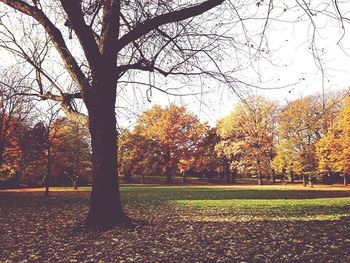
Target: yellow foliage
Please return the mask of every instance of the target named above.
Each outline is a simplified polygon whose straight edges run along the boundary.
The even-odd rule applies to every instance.
[[[318,142],[317,147],[317,154],[319,161],[319,167],[320,171],[325,172],[337,172],[345,174],[350,174],[350,97],[348,97],[346,101],[343,109],[333,125],[322,139]]]
[[[270,160],[274,154],[275,148],[274,142],[275,130],[275,123],[278,106],[275,102],[269,101],[260,96],[256,97],[250,97],[245,101],[238,104],[230,115],[217,122],[217,132],[221,139],[221,141],[217,144],[216,149],[218,156],[224,156],[231,161],[231,165],[245,167],[245,168],[254,172],[262,168],[258,166],[268,167],[270,164]]]

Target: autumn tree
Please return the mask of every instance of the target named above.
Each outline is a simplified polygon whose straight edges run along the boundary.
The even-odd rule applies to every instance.
[[[350,173],[350,155],[349,151],[350,139],[350,100],[348,96],[345,104],[343,109],[334,123],[330,128],[323,138],[317,143],[317,154],[319,162],[318,164],[320,171],[328,174],[333,173],[339,173],[343,175],[344,181],[344,185],[347,185],[347,178]]]
[[[46,130],[45,125],[41,122],[36,122],[33,126],[29,126],[19,134],[19,142],[21,150],[20,169],[19,171],[20,175],[20,181],[25,184],[34,186],[41,185],[46,172],[45,154],[46,142]]]
[[[164,152],[169,151],[172,164],[168,162],[169,170],[175,174],[179,170],[183,176],[183,181],[186,181],[186,175],[189,171],[207,175],[209,171],[214,171],[215,159],[214,147],[217,142],[213,139],[216,135],[206,129],[205,124],[199,128],[204,130],[202,134],[190,136],[186,132],[180,137],[181,133],[187,129],[180,126],[182,125],[189,126],[188,120],[181,121],[182,113],[172,119],[166,120],[166,117],[159,116],[157,117],[148,116],[153,122],[145,124],[144,118],[142,124],[140,119],[132,131],[124,130],[121,134],[119,142],[119,148],[120,172],[124,177],[127,182],[132,175],[140,175],[142,179],[142,183],[145,183],[145,178],[149,175],[154,175],[167,174],[165,166]],[[169,108],[160,110],[159,106],[154,106],[162,116],[174,114],[180,108],[174,105]],[[153,129],[153,123],[157,123],[158,121],[164,123]],[[143,115],[150,115],[157,110],[152,109]],[[176,141],[170,144],[171,138],[175,133]],[[174,127],[171,134],[167,134],[170,126]],[[197,132],[194,127],[190,128],[194,134]],[[150,133],[141,132],[145,127]],[[200,125],[197,119],[197,124]]]
[[[342,168],[339,166],[343,148],[342,147],[341,137],[340,134],[341,134],[340,130],[336,128],[336,124],[330,128],[326,134],[317,142],[316,147],[316,152],[318,160],[318,172],[325,174],[329,179],[334,173],[341,172],[338,168]]]
[[[55,160],[53,161],[54,173],[53,178],[60,179],[57,184],[64,182],[68,179],[71,181],[75,189],[77,189],[79,180],[83,180],[88,181],[91,174],[91,150],[88,133],[87,129],[79,123],[75,122],[61,116],[54,124],[55,129],[51,129],[57,133],[55,134],[51,133],[52,143],[52,149],[55,155]]]
[[[218,173],[218,169],[221,167],[222,161],[217,155],[215,148],[219,141],[219,136],[217,135],[217,131],[216,127],[212,128],[207,128],[205,135],[198,143],[193,161],[191,165],[193,170],[199,174],[199,177],[205,176],[208,182],[210,182],[213,176]]]
[[[289,177],[293,183],[296,176],[302,177],[304,186],[306,186],[307,178],[311,179],[317,172],[317,167],[316,144],[327,131],[334,121],[335,117],[339,111],[339,107],[342,103],[343,93],[337,94],[328,94],[322,97],[318,95],[301,98],[288,103],[281,111],[278,120],[278,137],[279,143],[277,152],[279,153],[274,161],[274,165],[279,172]]]
[[[31,127],[29,126],[19,134],[19,143],[21,151],[20,170],[21,182],[31,185],[43,185],[48,188],[51,185],[61,185],[71,182],[75,187],[79,179],[86,178],[89,176],[91,169],[91,153],[87,130],[78,123],[73,122],[62,116],[57,116],[58,112],[52,111],[53,115],[46,115],[47,119],[42,117],[36,120],[37,122]]]
[[[257,174],[258,180],[258,185],[262,184],[262,178],[264,171],[269,172],[268,169],[271,169],[270,160],[273,155],[274,147],[274,138],[276,131],[276,119],[278,106],[275,102],[267,100],[259,96],[257,97],[250,97],[237,105],[231,114],[218,122],[217,126],[217,130],[221,140],[216,147],[218,154],[224,155],[229,161],[231,168],[236,173],[240,166],[247,168],[253,173]]]
[[[184,161],[188,162],[187,170],[190,167],[195,158],[198,144],[205,136],[206,126],[199,121],[197,117],[187,111],[186,107],[181,107],[173,104],[168,107],[162,108],[158,105],[153,106],[150,110],[144,112],[140,117],[134,129],[134,132],[139,135],[148,140],[156,141],[159,146],[159,157],[158,164],[162,169],[161,174],[166,177],[168,182],[170,182],[172,176],[178,173],[179,167],[183,168]]]
[[[316,169],[315,154],[312,149],[316,140],[320,138],[321,125],[320,120],[321,109],[312,109],[313,97],[305,97],[307,98],[298,99],[290,103],[282,109],[279,118],[278,126],[279,128],[278,136],[279,140],[278,153],[275,162],[276,167],[279,167],[279,172],[287,173],[293,183],[296,175],[302,176],[304,179],[304,186],[306,182],[306,177],[310,174],[315,173]],[[278,160],[282,163],[277,163]]]
[[[54,149],[54,145],[58,144],[64,134],[62,134],[62,127],[63,119],[59,117],[59,109],[54,108],[54,105],[50,105],[51,107],[43,113],[35,126],[35,130],[37,133],[32,135],[42,136],[38,142],[43,144],[37,148],[43,150],[43,160],[42,160],[46,169],[42,179],[45,190],[45,197],[49,197],[49,187],[51,183],[52,179],[52,170],[53,162],[55,158],[57,153]],[[27,143],[24,140],[23,144]]]
[[[128,130],[124,130],[121,134],[119,141],[118,149],[119,159],[120,164],[119,167],[119,174],[123,176],[125,181],[129,181],[132,175],[140,175],[142,179],[142,183],[145,183],[145,176],[153,174],[160,174],[161,170],[159,163],[161,158],[160,145],[157,141],[150,139],[144,137],[137,133]]]
[[[26,80],[21,77],[16,71],[9,70],[1,72],[2,76],[0,78],[0,170],[12,169],[18,174],[20,166],[21,150],[19,143],[19,134],[24,131],[30,120],[33,107],[33,105],[28,98],[15,96],[16,92],[23,90],[21,87],[26,85]]]

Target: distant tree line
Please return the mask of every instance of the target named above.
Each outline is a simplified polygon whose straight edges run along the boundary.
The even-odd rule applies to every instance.
[[[263,184],[263,180],[286,182],[301,181],[305,186],[317,182],[330,183],[343,181],[345,185],[350,172],[350,98],[345,90],[321,95],[307,96],[281,104],[260,96],[250,96],[236,104],[231,114],[218,121],[215,127],[211,127],[182,106],[173,105],[163,108],[157,105],[142,113],[132,129],[121,130],[118,142],[119,176],[130,182],[133,177],[140,177],[142,183],[152,176],[163,177],[170,183],[174,176],[181,176],[184,183],[190,175],[210,182],[218,178],[234,184],[238,178],[256,178],[257,184]],[[24,96],[17,96],[16,86],[20,86],[23,93],[23,81],[6,75],[6,81],[0,81],[0,187],[35,186],[45,186],[47,195],[49,186],[58,185],[74,185],[90,183],[92,170],[90,135],[85,127],[60,115],[54,104],[46,108],[39,108]]]
[[[228,183],[234,183],[238,178],[251,177],[256,178],[258,184],[263,184],[263,178],[275,183],[278,179],[281,183],[300,181],[305,185],[317,182],[329,183],[342,182],[347,185],[347,177],[350,172],[350,99],[345,91],[341,91],[332,93],[302,97],[292,101],[288,101],[283,105],[260,96],[251,96],[238,103],[230,114],[217,122],[216,127],[209,127],[207,123],[201,123],[198,118],[182,106],[173,105],[163,108],[157,105],[142,114],[133,129],[121,131],[119,143],[119,173],[128,181],[133,176],[140,176],[143,183],[148,176],[163,176],[170,183],[174,175],[182,176],[185,182],[187,176],[195,176],[210,181],[214,178],[225,178]]]

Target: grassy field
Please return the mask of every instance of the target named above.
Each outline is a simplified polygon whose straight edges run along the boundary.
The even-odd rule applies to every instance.
[[[78,227],[88,209],[89,188],[84,188],[76,193],[69,188],[63,189],[54,188],[50,198],[43,199],[41,189],[22,192],[0,192],[0,244],[4,249],[0,250],[0,262],[14,262],[25,261],[50,262],[54,261],[71,262],[91,261],[148,262],[293,262],[350,262],[350,192],[348,188],[309,188],[280,186],[242,186],[234,187],[220,186],[193,186],[189,187],[173,186],[122,186],[123,203],[127,212],[136,222],[136,229],[86,229]]]

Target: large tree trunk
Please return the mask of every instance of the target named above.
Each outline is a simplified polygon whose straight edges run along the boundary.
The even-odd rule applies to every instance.
[[[115,91],[109,93],[105,86],[103,91],[93,95],[95,103],[91,104],[87,103],[89,112],[89,128],[91,135],[93,170],[93,185],[92,189],[90,210],[86,219],[85,224],[91,226],[99,225],[108,227],[113,226],[127,226],[131,224],[130,220],[124,212],[121,202],[117,174],[117,141],[116,120],[114,106],[115,108]]]

